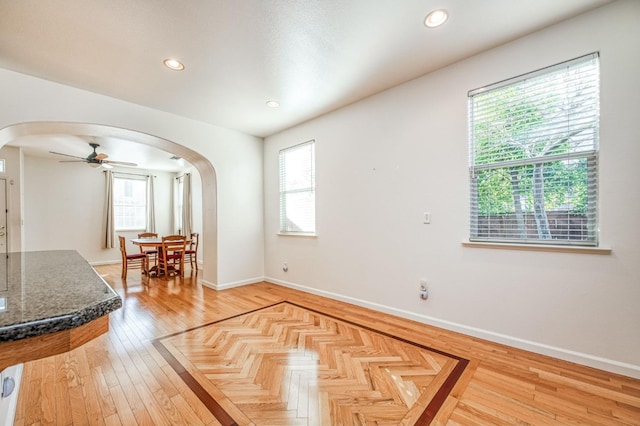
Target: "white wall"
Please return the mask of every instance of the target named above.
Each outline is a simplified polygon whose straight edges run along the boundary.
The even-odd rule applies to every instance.
[[[105,175],[101,169],[94,169],[82,164],[61,163],[55,160],[24,155],[24,162],[24,251],[75,249],[90,262],[95,264],[117,262],[121,260],[119,248],[107,249],[103,248],[104,207],[105,199]],[[155,180],[156,231],[161,235],[172,234],[171,218],[173,173],[154,171]],[[133,232],[116,232],[127,238],[129,251],[137,252],[139,249],[131,244],[129,240],[137,236],[138,231]],[[135,173],[145,174],[150,171],[136,169]],[[121,172],[130,173],[130,169]],[[115,167],[114,172],[120,171]]]
[[[263,277],[263,249],[262,139],[182,117],[6,70],[0,68],[0,145],[5,144],[13,126],[19,123],[46,121],[91,123],[115,127],[155,136],[193,150],[208,160],[215,170],[214,187],[208,182],[203,182],[204,194],[210,206],[205,213],[209,216],[216,215],[217,229],[208,231],[213,238],[208,237],[202,249],[205,262],[204,282],[221,287],[254,281]],[[184,157],[193,164],[194,159]]]
[[[265,273],[270,280],[508,344],[631,375],[640,378],[640,228],[637,224],[640,199],[636,161],[640,160],[640,2],[621,1],[455,64],[266,139],[264,151],[265,191]],[[467,91],[476,88],[595,51],[601,52],[600,245],[614,249],[611,256],[466,248],[460,244],[468,238],[467,115]],[[316,139],[317,207],[317,238],[278,236],[278,149]],[[427,278],[431,295],[428,301],[418,299],[418,280]],[[422,220],[424,211],[432,213],[432,224],[424,225]],[[282,262],[288,262],[289,272],[282,271]]]

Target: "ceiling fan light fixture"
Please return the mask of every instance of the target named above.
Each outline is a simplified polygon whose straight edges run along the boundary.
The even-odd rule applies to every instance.
[[[281,105],[280,104],[278,101],[274,100],[270,100],[266,102],[266,105],[271,108],[277,108]]]
[[[93,148],[93,152],[89,154],[86,158],[68,154],[49,151],[52,154],[75,158],[75,160],[64,160],[60,162],[84,162],[93,168],[98,168],[102,167],[106,169],[113,168],[113,164],[120,166],[133,167],[137,167],[136,163],[120,161],[106,160],[109,156],[103,153],[97,153],[97,149],[100,145],[96,143],[88,143]]]
[[[174,58],[168,58],[163,61],[163,62],[166,67],[172,70],[179,71],[181,71],[185,68],[183,63],[182,63],[178,60]]]
[[[448,12],[444,9],[435,9],[426,16],[424,21],[424,25],[429,28],[434,28],[444,24],[448,18]]]

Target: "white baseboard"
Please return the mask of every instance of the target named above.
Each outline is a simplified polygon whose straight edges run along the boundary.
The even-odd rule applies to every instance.
[[[286,287],[371,309],[448,330],[521,349],[614,373],[640,379],[640,365],[634,365],[548,345],[498,333],[470,326],[440,319],[363,300],[305,286],[265,276],[264,280],[276,284]]]
[[[244,280],[234,282],[219,284],[212,283],[203,279],[202,282],[203,285],[218,291],[240,286],[252,284],[264,281],[266,279],[263,277],[255,277],[257,278],[252,278]]]

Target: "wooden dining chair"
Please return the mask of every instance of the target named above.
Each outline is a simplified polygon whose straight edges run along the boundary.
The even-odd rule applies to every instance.
[[[121,275],[123,280],[126,280],[127,274],[128,269],[141,269],[143,273],[146,273],[148,269],[147,256],[145,253],[137,253],[127,254],[126,247],[126,241],[124,236],[118,236],[120,248],[122,259],[122,273]]]
[[[187,245],[186,237],[181,235],[162,236],[162,244],[158,254],[158,271],[166,276],[167,276],[172,272],[184,277],[184,256]]]
[[[146,249],[141,244],[140,248],[140,252],[145,254],[147,257],[147,263],[149,267],[152,260],[155,267],[157,264],[157,260],[158,250],[154,248],[150,249]],[[144,233],[139,233],[137,238],[158,238],[158,233],[146,232]]]
[[[198,270],[197,263],[197,252],[199,244],[199,233],[191,233],[190,242],[188,245],[188,249],[185,252],[185,263],[188,260],[191,267],[193,269],[195,264],[195,269]]]

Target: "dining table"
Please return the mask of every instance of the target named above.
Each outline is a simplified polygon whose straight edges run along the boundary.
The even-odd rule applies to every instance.
[[[161,255],[163,244],[162,238],[135,238],[130,240],[133,244],[143,248],[146,247],[151,247],[158,251],[157,257]],[[160,276],[160,271],[157,264],[156,264],[146,272],[150,275]],[[191,243],[191,239],[187,239],[186,242],[187,246]]]

